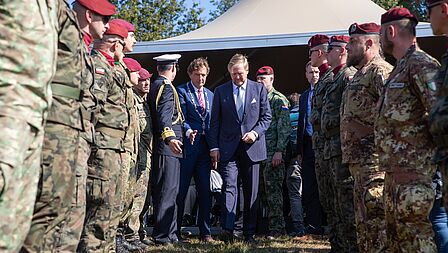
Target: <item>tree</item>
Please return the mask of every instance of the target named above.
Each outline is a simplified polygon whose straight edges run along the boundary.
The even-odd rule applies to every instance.
[[[176,36],[182,33],[188,32],[203,25],[204,23],[200,16],[203,11],[196,2],[191,9],[187,9],[185,6],[185,0],[112,0],[111,2],[117,6],[117,13],[116,17],[127,20],[136,26],[136,37],[138,41],[147,41],[158,40],[170,37]]]
[[[221,15],[229,9],[235,4],[240,1],[238,0],[211,0],[212,5],[215,6],[215,10],[211,11],[210,12],[210,19],[207,21],[210,22],[212,21]]]
[[[387,10],[394,7],[405,7],[409,9],[418,19],[420,21],[428,21],[428,18],[426,14],[426,6],[424,2],[424,0],[371,0],[383,8]]]

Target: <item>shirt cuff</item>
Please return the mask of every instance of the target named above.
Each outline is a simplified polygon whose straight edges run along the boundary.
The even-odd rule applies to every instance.
[[[257,140],[259,135],[258,134],[258,133],[253,130],[251,131],[249,132],[252,132],[255,136]]]
[[[190,134],[194,131],[192,129],[188,129],[186,132],[186,137],[189,138]]]
[[[215,151],[219,151],[219,148],[214,148],[210,149],[210,152]]]

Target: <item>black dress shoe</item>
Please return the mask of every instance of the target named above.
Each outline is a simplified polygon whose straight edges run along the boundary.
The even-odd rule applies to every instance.
[[[220,240],[226,243],[233,243],[234,241],[234,237],[233,233],[227,230],[223,230],[218,236],[219,240]]]
[[[244,241],[246,244],[253,245],[257,245],[258,243],[257,239],[256,241],[254,237],[255,236],[245,236]]]

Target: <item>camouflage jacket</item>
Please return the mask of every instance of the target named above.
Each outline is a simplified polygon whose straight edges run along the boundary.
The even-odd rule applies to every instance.
[[[82,32],[74,14],[66,1],[57,1],[58,5],[58,20],[59,24],[58,37],[58,56],[56,68],[56,72],[51,83],[53,98],[52,104],[48,113],[47,121],[65,125],[79,130],[83,130],[81,114],[81,100],[82,94],[81,90],[82,82],[82,69],[84,65],[85,57],[82,51],[83,45]]]
[[[376,56],[355,73],[354,77],[349,83],[343,93],[343,97],[341,107],[341,144],[343,160],[344,163],[361,163],[370,162],[376,159],[376,153],[374,140],[374,123],[378,114],[377,104],[384,89],[384,82],[392,69],[392,66],[379,56]]]
[[[135,161],[138,153],[138,149],[140,134],[138,115],[134,94],[132,87],[133,86],[129,78],[129,70],[123,62],[117,62],[115,66],[116,70],[120,72],[124,76],[125,80],[126,87],[125,92],[125,98],[127,111],[129,115],[129,126],[126,132],[124,143],[124,147],[126,151],[131,153]]]
[[[313,145],[313,149],[324,149],[324,138],[320,130],[321,122],[320,123],[322,109],[323,105],[323,99],[329,83],[333,80],[333,73],[331,69],[328,69],[319,79],[319,81],[315,84],[314,93],[311,102],[312,106],[310,115],[309,120],[312,125],[313,129],[313,134],[312,139]]]
[[[442,66],[439,71],[436,78],[437,91],[436,94],[436,99],[429,116],[430,126],[430,130],[432,134],[437,147],[434,159],[435,162],[440,162],[448,158],[448,51],[442,56]]]
[[[323,106],[321,116],[321,132],[325,139],[324,150],[324,159],[329,159],[332,157],[341,155],[340,128],[340,109],[342,101],[342,94],[348,83],[352,78],[356,71],[353,67],[346,67],[345,65],[337,72],[333,71],[334,76],[332,81],[328,83],[325,95],[323,99]]]
[[[150,157],[152,153],[152,125],[149,107],[149,105],[143,97],[141,97],[138,93],[134,91],[134,93],[136,100],[136,105],[138,112],[139,123],[140,133],[140,138],[138,154],[138,169],[143,170],[150,166],[149,161],[150,161]]]
[[[124,146],[123,144],[126,130],[128,129],[129,123],[129,117],[126,106],[125,95],[126,90],[125,77],[119,71],[115,71],[101,52],[93,50],[92,53],[95,66],[95,81],[96,85],[94,86],[93,93],[98,100],[99,108],[99,112],[95,120],[95,145],[100,148],[116,149],[124,152]]]
[[[289,102],[283,94],[272,88],[268,94],[268,98],[270,105],[272,116],[272,120],[270,126],[265,134],[267,153],[272,154],[276,152],[280,152],[285,153],[291,131],[289,113]]]
[[[381,99],[378,119],[376,120],[375,133],[378,146],[381,169],[391,171],[399,167],[401,172],[405,168],[410,171],[428,173],[432,177],[434,170],[428,171],[430,168],[429,164],[434,152],[435,147],[428,128],[428,113],[435,99],[435,94],[436,88],[435,81],[435,77],[439,67],[439,63],[433,58],[426,53],[422,51],[414,45],[409,48],[406,53],[397,63],[390,75],[386,83],[385,91]]]

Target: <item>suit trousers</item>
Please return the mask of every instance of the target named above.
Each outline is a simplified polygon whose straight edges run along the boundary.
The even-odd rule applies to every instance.
[[[204,136],[201,137],[195,151],[180,160],[180,183],[179,194],[177,198],[178,212],[177,216],[178,236],[180,232],[183,214],[184,214],[185,200],[192,176],[194,176],[195,183],[198,194],[199,210],[198,224],[201,236],[206,235],[210,235],[210,219],[211,199],[210,180],[211,160],[209,155],[208,157],[209,150]]]
[[[179,192],[180,170],[180,165],[179,158],[155,153],[152,165],[152,170],[151,181],[154,209],[154,215],[155,221],[152,236],[156,242],[165,243],[175,241],[178,239],[176,234],[177,226],[177,211],[176,198]]]
[[[243,232],[244,236],[252,236],[255,232],[257,218],[258,200],[259,172],[260,167],[259,162],[253,162],[248,156],[244,148],[244,144],[240,143],[234,155],[227,161],[222,161],[220,164],[220,170],[223,181],[222,194],[222,209],[221,220],[222,228],[231,232],[233,232],[237,209],[238,195],[238,176],[240,176],[242,183],[244,204],[243,219]]]

